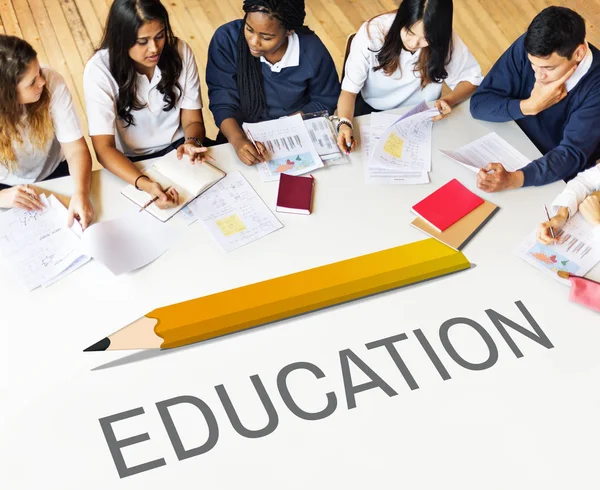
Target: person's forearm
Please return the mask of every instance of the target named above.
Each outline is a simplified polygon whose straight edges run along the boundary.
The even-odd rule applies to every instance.
[[[338,102],[338,116],[341,118],[346,118],[352,120],[354,115],[355,105],[357,94],[356,94],[342,90]]]
[[[453,107],[468,99],[477,89],[478,87],[467,81],[463,81],[458,83],[452,92],[447,96],[442,98],[452,107]]]
[[[91,184],[92,163],[90,154],[87,147],[78,151],[68,160],[69,170],[74,182],[74,194],[80,194],[89,195]]]
[[[195,121],[190,123],[186,126],[183,129],[185,139],[196,138],[202,142],[206,136],[205,131],[205,127],[202,121]]]
[[[246,138],[246,136],[239,124],[235,118],[226,118],[222,123],[220,129],[223,134],[227,139],[231,143],[237,140]]]
[[[135,180],[141,173],[131,161],[121,152],[114,147],[107,147],[96,149],[96,151],[98,158],[103,167],[118,177],[130,184],[134,184]]]

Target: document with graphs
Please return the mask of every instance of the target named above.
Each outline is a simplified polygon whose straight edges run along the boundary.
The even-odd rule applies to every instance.
[[[243,123],[243,129],[251,141],[261,142],[265,147],[267,154],[265,155],[266,161],[257,165],[258,170],[264,182],[277,181],[282,173],[295,176],[308,173],[324,166],[323,162],[312,141],[307,128],[300,114],[258,123]]]

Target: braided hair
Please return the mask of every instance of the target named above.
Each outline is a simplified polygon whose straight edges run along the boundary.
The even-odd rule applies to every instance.
[[[240,101],[240,110],[243,120],[247,122],[257,122],[266,108],[266,98],[263,84],[261,63],[259,59],[252,56],[244,35],[245,23],[248,14],[254,12],[263,13],[280,21],[284,29],[304,33],[312,33],[310,29],[304,25],[305,15],[305,0],[243,0],[243,9],[245,13],[237,43],[237,85]]]

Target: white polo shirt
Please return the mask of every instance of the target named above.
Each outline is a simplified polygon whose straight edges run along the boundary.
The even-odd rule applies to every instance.
[[[23,145],[19,146],[15,141],[14,147],[17,157],[17,167],[15,171],[11,172],[0,164],[0,183],[11,186],[38,182],[49,176],[65,158],[60,143],[68,143],[78,140],[83,136],[78,117],[73,102],[71,94],[62,76],[52,69],[47,67],[42,67],[42,73],[46,80],[46,86],[50,94],[50,113],[54,128],[54,135],[44,148],[35,148],[29,140],[29,133],[26,123],[23,132]]]
[[[346,64],[345,74],[342,84],[342,89],[352,93],[361,93],[367,104],[378,110],[387,110],[406,105],[415,105],[423,101],[434,101],[441,97],[442,83],[431,83],[421,90],[421,78],[415,67],[420,55],[420,49],[413,54],[405,50],[401,50],[399,69],[388,77],[383,70],[373,71],[379,64],[377,56],[383,45],[385,36],[391,27],[396,14],[390,13],[380,16],[362,25],[353,40]],[[446,66],[447,76],[445,83],[453,90],[460,81],[467,81],[478,87],[483,79],[480,66],[461,39],[453,31],[452,38],[453,48],[450,61]]]
[[[288,45],[285,53],[281,60],[275,64],[271,64],[267,59],[262,56],[260,57],[260,61],[268,66],[272,72],[277,73],[281,72],[282,69],[290,67],[296,67],[299,65],[300,51],[300,42],[297,33],[294,32],[288,36]]]
[[[181,109],[197,110],[202,108],[199,77],[193,52],[187,44],[180,40],[178,47],[182,60],[182,70],[178,81],[182,89],[182,95],[177,101],[173,109],[167,112],[163,110],[165,103],[157,87],[161,77],[161,72],[157,65],[151,81],[144,75],[137,74],[137,98],[145,107],[131,112],[134,117],[134,124],[126,127],[124,121],[117,117],[116,104],[119,88],[110,71],[108,50],[99,50],[87,63],[84,72],[84,90],[89,130],[90,136],[101,135],[114,135],[117,148],[127,156],[145,155],[159,151],[183,136],[180,118]]]

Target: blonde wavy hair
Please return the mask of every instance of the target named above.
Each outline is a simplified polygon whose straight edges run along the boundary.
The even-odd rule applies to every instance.
[[[15,36],[0,35],[0,164],[10,171],[14,171],[18,166],[15,148],[23,145],[23,130],[27,128],[30,142],[36,148],[43,149],[54,135],[54,129],[50,111],[50,95],[47,86],[43,87],[42,95],[37,102],[29,104],[19,104],[17,93],[17,85],[21,81],[29,66],[37,57],[37,53],[29,43]]]

